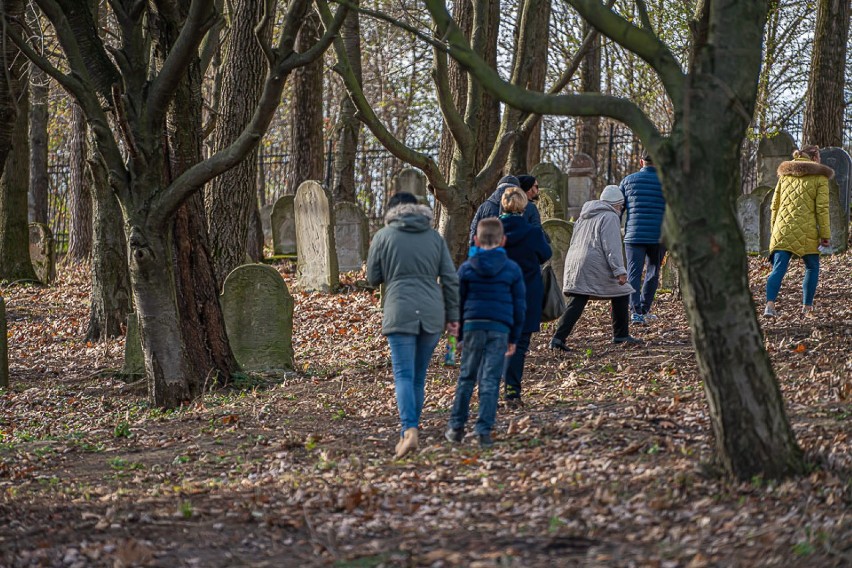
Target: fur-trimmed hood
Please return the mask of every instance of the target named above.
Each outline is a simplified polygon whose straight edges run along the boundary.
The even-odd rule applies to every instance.
[[[778,176],[784,176],[789,175],[793,176],[822,175],[830,179],[834,178],[835,173],[833,169],[827,166],[815,162],[802,157],[789,161],[782,162],[777,169]]]
[[[427,206],[419,204],[402,204],[390,209],[385,215],[385,224],[401,230],[412,232],[420,232],[431,228],[433,217],[433,211]]]

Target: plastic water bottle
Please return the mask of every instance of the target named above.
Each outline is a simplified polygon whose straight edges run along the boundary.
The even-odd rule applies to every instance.
[[[456,366],[456,359],[457,341],[456,337],[451,335],[452,336],[448,336],[445,349],[444,360],[444,366]]]

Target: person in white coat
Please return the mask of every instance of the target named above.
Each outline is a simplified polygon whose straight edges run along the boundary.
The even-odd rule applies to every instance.
[[[629,334],[629,298],[634,289],[627,283],[627,272],[624,261],[620,223],[620,215],[624,205],[624,197],[618,186],[610,185],[604,188],[599,200],[586,202],[583,207],[579,218],[575,225],[569,249],[564,262],[563,291],[567,299],[565,311],[559,320],[557,328],[550,342],[551,348],[563,351],[570,351],[565,341],[582,314],[589,299],[610,299],[612,304],[613,342],[618,344],[642,342]]]

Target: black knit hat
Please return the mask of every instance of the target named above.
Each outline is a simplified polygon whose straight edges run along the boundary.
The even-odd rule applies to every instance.
[[[506,184],[514,186],[519,186],[520,182],[519,182],[518,178],[512,175],[507,175],[502,178],[498,181],[498,186]]]
[[[536,178],[533,176],[525,174],[517,176],[519,183],[519,187],[525,192],[530,190],[536,182]]]

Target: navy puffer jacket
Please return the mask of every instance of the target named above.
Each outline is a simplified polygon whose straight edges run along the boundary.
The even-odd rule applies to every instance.
[[[645,166],[639,171],[624,178],[620,184],[620,188],[625,197],[625,211],[626,219],[624,243],[629,244],[655,244],[661,242],[661,231],[666,205],[656,167],[652,166]]]
[[[498,248],[487,250],[481,249],[472,257],[461,265],[458,271],[460,299],[462,315],[461,328],[468,320],[482,320],[498,322],[509,329],[509,343],[516,343],[521,334],[526,306],[525,298],[526,294],[522,271],[516,263],[508,258],[504,249]]]

